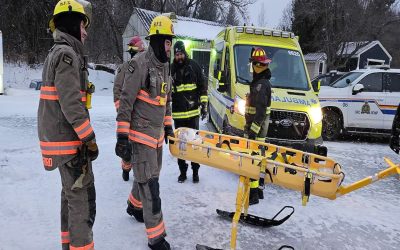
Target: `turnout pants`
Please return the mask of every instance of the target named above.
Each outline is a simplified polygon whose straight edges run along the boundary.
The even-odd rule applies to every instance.
[[[269,123],[269,115],[267,115],[264,121],[261,126],[260,132],[259,133],[255,139],[258,141],[265,142],[268,131]],[[257,180],[251,179],[250,186],[250,188],[263,188],[263,184],[262,183],[262,187],[260,187],[259,182],[259,180]]]
[[[133,148],[133,164],[134,180],[132,189],[128,199],[130,203],[134,206],[134,209],[142,210],[149,244],[153,245],[166,236],[166,234],[161,207],[161,202],[159,188],[159,177],[162,164],[162,146],[155,149],[143,144],[132,142]]]
[[[185,119],[174,119],[174,123],[175,129],[182,127],[185,127],[194,129],[198,130],[199,128],[199,116],[194,117]],[[178,165],[180,169],[181,172],[185,172],[186,174],[187,169],[187,165],[185,160],[181,159],[178,159]],[[192,162],[191,163],[192,169],[197,172],[200,166],[198,163]]]
[[[82,167],[78,162],[77,157],[71,161],[65,164],[59,168],[62,183],[61,200],[61,241],[63,250],[90,250],[94,249],[93,235],[92,228],[95,220],[96,210],[96,196],[94,182],[94,178],[91,163]]]

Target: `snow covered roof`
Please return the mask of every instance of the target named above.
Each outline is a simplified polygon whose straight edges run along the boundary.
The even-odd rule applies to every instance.
[[[344,47],[342,56],[353,55],[352,57],[359,57],[357,56],[372,48],[376,45],[379,45],[388,56],[391,61],[391,56],[388,52],[378,40],[374,40],[376,41],[368,41],[350,42],[346,42]],[[343,43],[339,46],[339,50],[337,51],[337,55],[341,55]]]
[[[327,58],[327,57],[326,53],[320,52],[316,52],[318,53],[309,53],[305,55],[304,56],[304,60],[307,61],[315,61],[326,60]]]
[[[226,27],[222,24],[215,22],[198,19],[180,16],[176,15],[177,16],[171,16],[171,18],[174,23],[174,31],[177,36],[183,38],[188,38],[200,40],[212,40],[216,37],[219,32]],[[160,15],[161,13],[143,9],[139,8],[134,8],[134,9],[145,28],[148,30],[154,17]]]

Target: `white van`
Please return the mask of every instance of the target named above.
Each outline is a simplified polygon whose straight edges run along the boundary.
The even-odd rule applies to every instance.
[[[327,140],[335,140],[340,134],[345,132],[354,133],[379,134],[390,134],[394,117],[398,106],[400,102],[400,69],[392,69],[383,68],[379,69],[365,69],[352,71],[344,75],[329,86],[322,86],[319,93],[319,97],[323,113],[323,138]]]

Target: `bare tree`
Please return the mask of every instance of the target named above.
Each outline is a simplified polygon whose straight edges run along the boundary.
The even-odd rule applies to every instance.
[[[267,25],[266,14],[264,2],[261,5],[260,10],[258,16],[258,21],[257,19],[258,23],[258,26],[262,27],[266,27]]]

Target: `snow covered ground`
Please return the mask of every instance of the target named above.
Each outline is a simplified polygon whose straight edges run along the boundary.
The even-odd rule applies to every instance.
[[[42,68],[32,69],[18,65],[5,65],[5,85],[7,95],[0,97],[0,249],[60,249],[59,223],[60,193],[61,184],[58,171],[46,172],[42,167],[40,151],[37,139],[36,114],[39,96],[39,92],[27,87],[31,79],[40,79]],[[269,185],[265,191],[265,198],[259,205],[250,208],[249,212],[266,217],[272,217],[282,206],[293,205],[296,210],[293,216],[284,224],[276,228],[263,229],[240,225],[238,237],[238,249],[278,249],[280,245],[287,244],[299,249],[400,249],[400,183],[397,178],[392,177],[333,201],[312,196],[307,207],[302,207],[299,193]],[[164,146],[164,162],[160,180],[164,217],[170,242],[174,249],[194,249],[197,243],[228,249],[230,237],[230,222],[219,218],[214,211],[218,208],[233,211],[238,178],[232,174],[205,166],[200,169],[200,184],[192,184],[190,171],[188,181],[183,184],[177,183],[178,169],[176,161],[168,152],[168,148]],[[111,92],[113,76],[107,73],[91,72],[90,78],[97,86],[98,91],[93,99],[92,119],[100,150],[100,156],[94,163],[97,194],[97,215],[94,227],[94,237],[96,249],[147,249],[147,242],[143,224],[138,223],[126,214],[126,201],[133,180],[122,182],[119,160],[114,154],[115,136],[115,114]],[[384,140],[376,142],[365,140],[358,142],[347,140],[340,142],[327,142],[330,157],[336,159],[343,167],[346,174],[345,184],[352,182],[379,171],[386,167],[382,157],[387,156],[399,163],[400,158],[391,151]],[[211,125],[202,123],[203,130]]]

